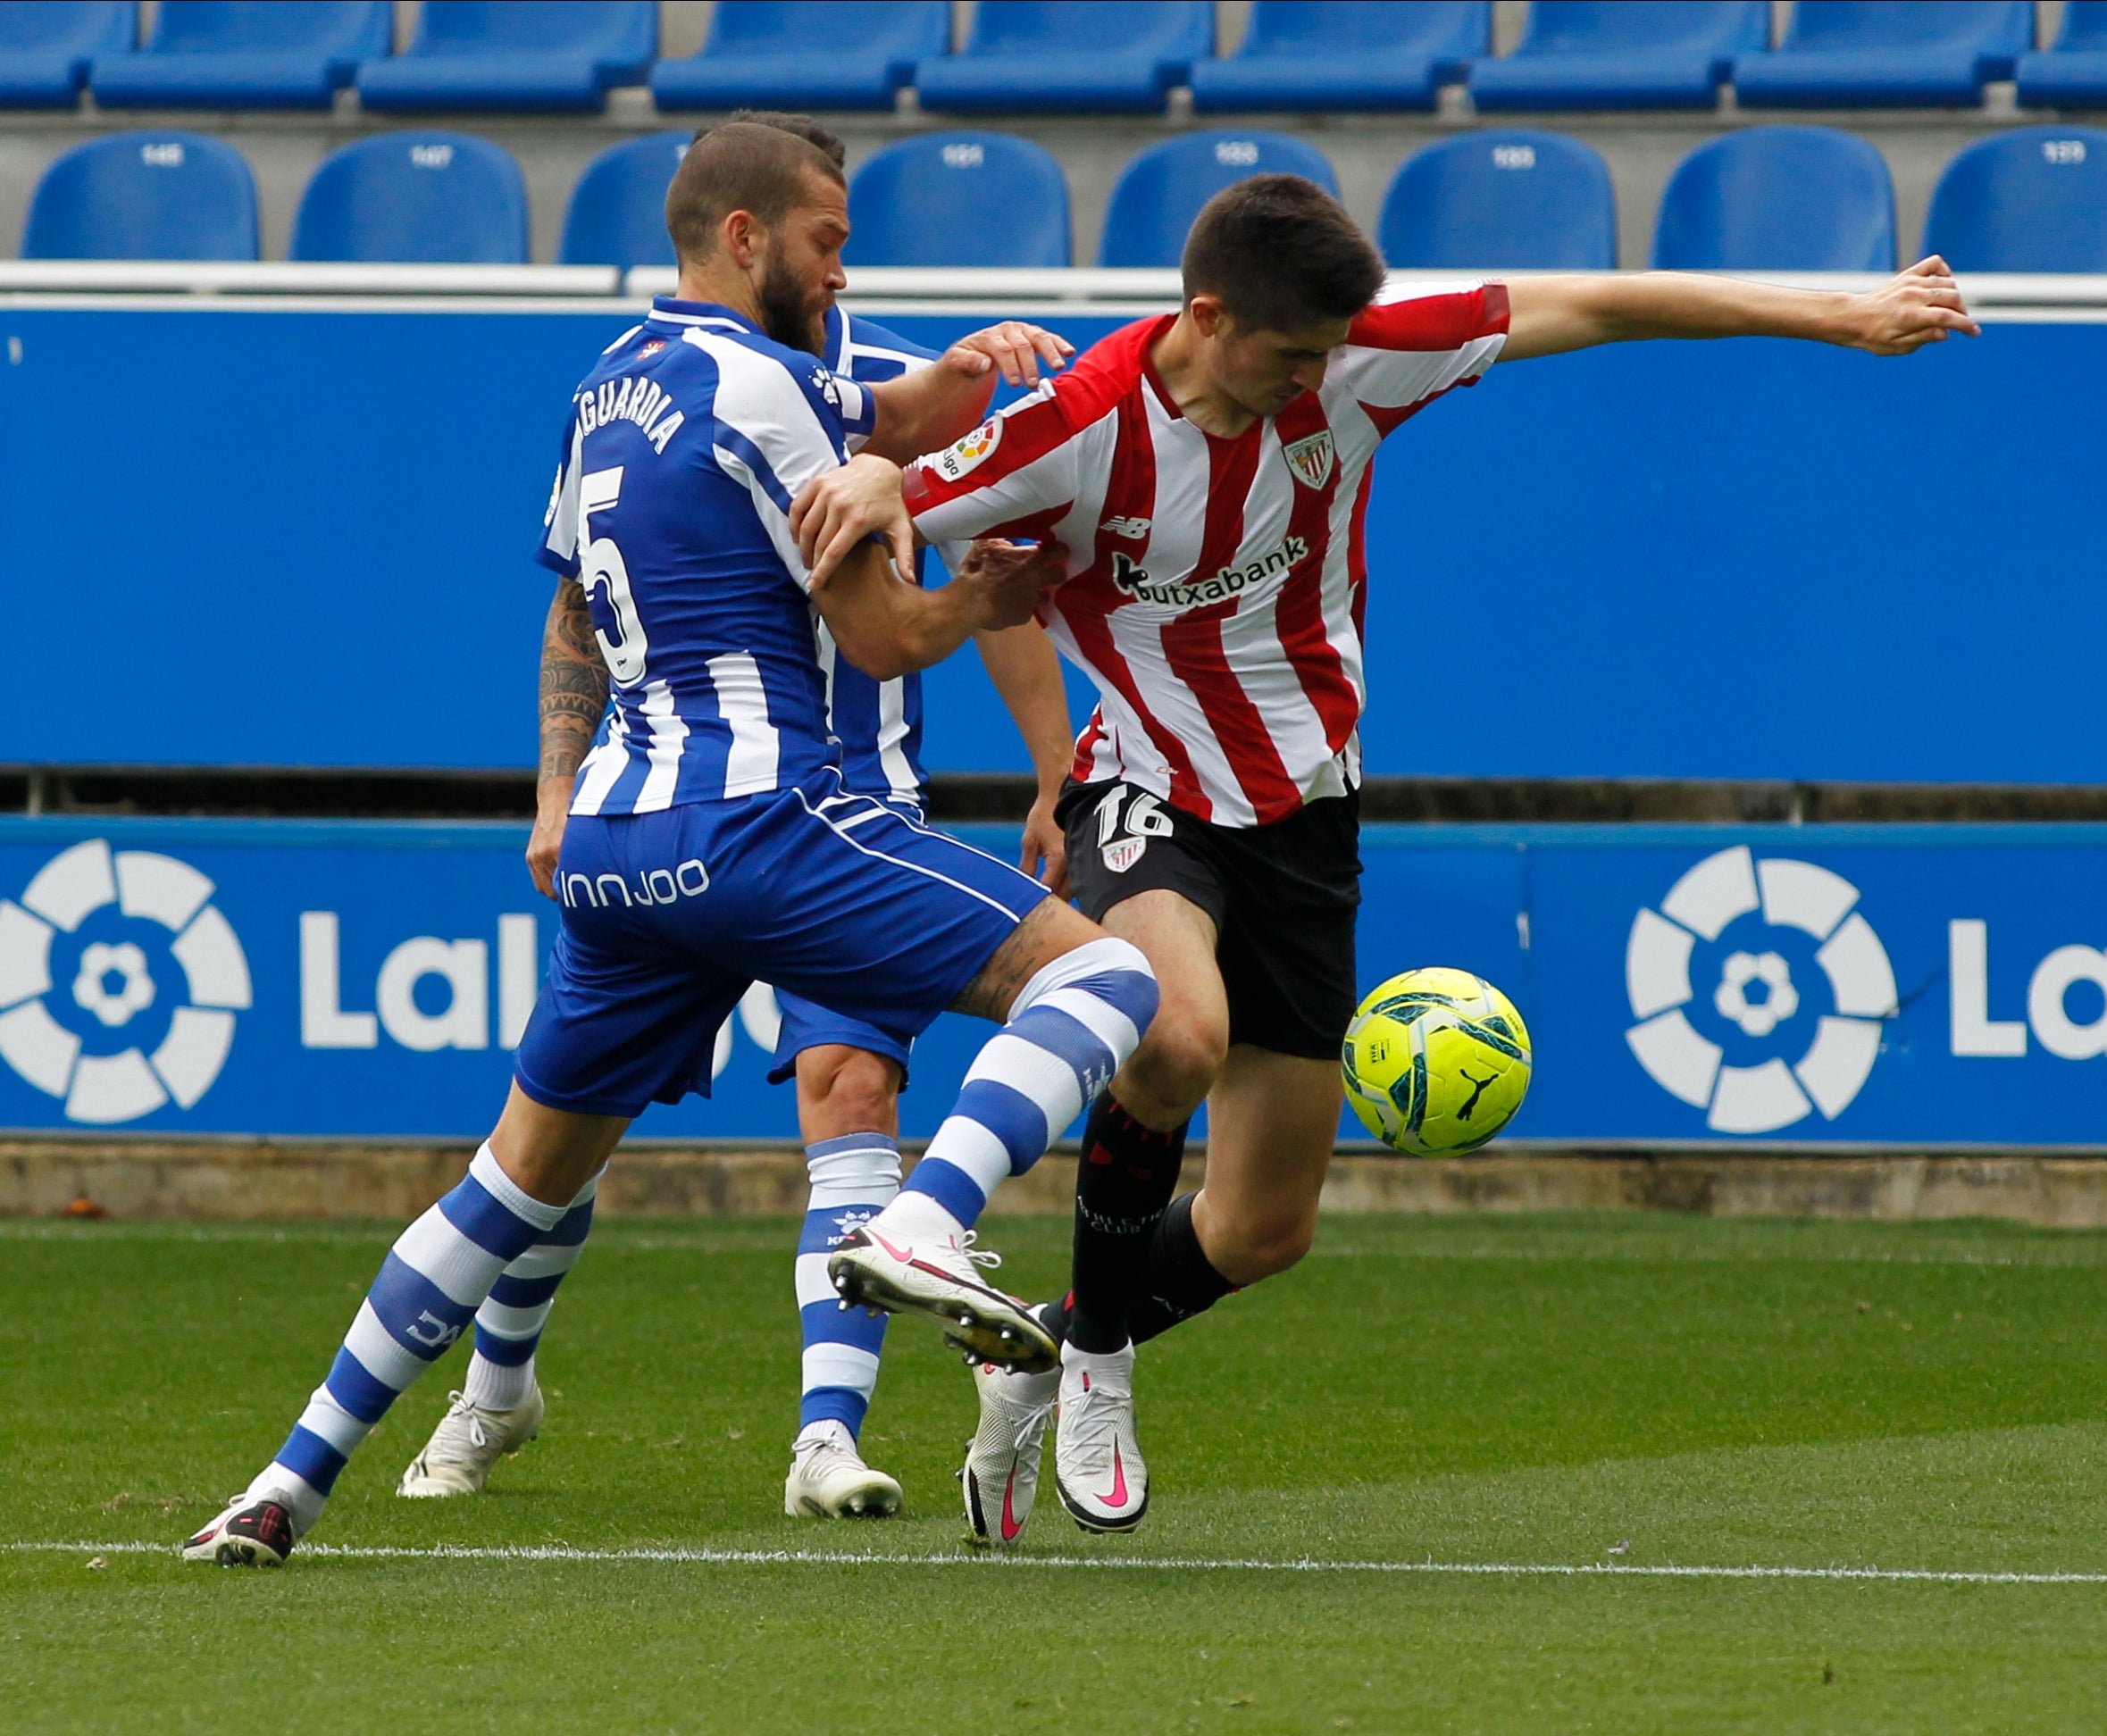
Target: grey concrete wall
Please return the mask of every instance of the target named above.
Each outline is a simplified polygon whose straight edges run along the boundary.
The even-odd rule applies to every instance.
[[[1967,1155],[1845,1152],[1815,1155],[1745,1149],[1642,1152],[1498,1148],[1475,1156],[1429,1161],[1356,1151],[1335,1156],[1321,1202],[1326,1214],[1435,1214],[1652,1210],[1708,1215],[1919,1221],[1984,1217],[2070,1230],[2107,1228],[2107,1156],[2028,1153]],[[104,1215],[221,1219],[411,1218],[458,1181],[474,1150],[471,1142],[358,1144],[320,1141],[242,1144],[80,1139],[0,1141],[0,1216]],[[598,1196],[603,1214],[791,1216],[804,1209],[806,1163],[798,1150],[633,1145],[618,1151]],[[1073,1207],[1076,1158],[1057,1153],[1002,1189],[990,1206],[993,1215],[1068,1214]],[[1204,1181],[1204,1152],[1188,1156],[1180,1185],[1189,1190]]]

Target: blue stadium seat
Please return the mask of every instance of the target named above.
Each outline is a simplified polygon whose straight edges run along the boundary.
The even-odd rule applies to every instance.
[[[1477,59],[1469,69],[1473,103],[1480,112],[1645,108],[1713,108],[1737,54],[1768,46],[1769,25],[1768,0],[1534,0],[1522,39],[1509,57]]]
[[[1146,0],[1146,4],[1104,4],[1101,0],[980,0],[970,38],[962,54],[923,61],[915,82],[924,109],[1055,113],[1159,111],[1171,87],[1186,82],[1191,63],[1212,55],[1215,38],[1214,9],[1208,0]]]
[[[136,9],[131,0],[0,0],[0,108],[71,107],[76,104],[94,55],[128,51],[136,41]]]
[[[1072,263],[1070,208],[1066,181],[1057,159],[1038,145],[1002,133],[964,131],[916,137],[882,148],[865,160],[850,188],[851,235],[842,257],[850,265],[1066,267]]]
[[[1731,132],[1696,148],[1679,163],[1667,187],[1658,221],[1651,263],[1656,268],[1710,271],[1890,271],[1896,266],[1894,203],[1890,172],[1878,149],[1854,135],[1822,127],[1771,126]]]
[[[356,80],[363,107],[379,111],[493,111],[574,112],[601,109],[608,87],[644,83],[657,46],[657,7],[651,0],[424,0],[415,39],[403,56],[368,62]]]
[[[225,143],[190,132],[156,130],[120,132],[75,146],[51,163],[36,188],[27,217],[21,255],[29,259],[253,260],[258,256],[257,208],[253,179],[246,158]]]
[[[96,55],[90,78],[100,107],[330,108],[336,90],[350,83],[361,62],[390,53],[394,12],[387,0],[163,0],[145,52]]]
[[[664,213],[665,192],[691,141],[688,132],[669,130],[615,145],[596,156],[581,176],[569,201],[556,260],[563,264],[612,264],[626,269],[640,265],[673,265],[676,261]]]
[[[1221,189],[1256,174],[1283,172],[1305,176],[1337,196],[1338,188],[1333,166],[1321,151],[1300,139],[1272,132],[1220,130],[1188,135],[1145,148],[1124,168],[1109,196],[1099,247],[1099,264],[1107,267],[1164,267],[1178,265],[1191,223],[1208,199]]]
[[[951,25],[949,0],[717,0],[705,47],[696,57],[659,62],[651,72],[650,85],[659,109],[729,109],[750,106],[799,110],[892,110],[897,92],[912,80],[917,63],[949,52]],[[811,51],[815,42],[824,42],[824,54]]]
[[[1244,37],[1235,56],[1194,62],[1190,78],[1196,112],[1432,110],[1439,85],[1462,81],[1468,60],[1489,50],[1491,10],[1487,0],[1425,0],[1424,4],[1400,6],[1390,0],[1255,0]]]
[[[1787,37],[1777,53],[1743,54],[1734,69],[1737,101],[1743,108],[1970,105],[1979,103],[1985,81],[2011,78],[2016,58],[2032,46],[2035,20],[2033,0],[1796,0]]]
[[[295,219],[289,256],[297,261],[523,263],[529,258],[528,200],[523,177],[510,154],[483,139],[455,132],[401,130],[377,135],[342,147],[323,160],[305,188]]]
[[[1378,246],[1392,268],[1609,270],[1616,265],[1616,199],[1608,169],[1600,155],[1585,144],[1557,134],[1526,129],[1485,129],[1463,134],[1425,148],[1403,163],[1385,196],[1378,230]]]
[[[2018,100],[2023,107],[2107,107],[2107,0],[2066,0],[2061,28],[2053,51],[2023,54],[2017,64]]]
[[[2022,128],[1972,145],[1960,153],[1944,171],[1930,202],[1925,240],[1926,252],[1941,255],[1958,271],[2107,272],[2107,129],[2063,125]]]

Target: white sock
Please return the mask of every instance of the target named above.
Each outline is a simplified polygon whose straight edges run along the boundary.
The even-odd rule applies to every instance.
[[[871,1222],[869,1228],[898,1245],[962,1242],[966,1233],[965,1224],[931,1195],[905,1189]]]
[[[478,1354],[472,1356],[463,1390],[469,1402],[487,1410],[509,1411],[524,1405],[536,1388],[536,1358],[530,1356],[525,1363],[511,1366],[497,1364]]]
[[[840,1420],[830,1418],[813,1423],[802,1429],[793,1443],[793,1457],[831,1440],[852,1451],[856,1449],[856,1438]]]
[[[306,1534],[319,1519],[329,1498],[301,1478],[274,1463],[255,1478],[244,1496],[245,1500],[254,1501],[270,1498],[281,1501],[291,1514],[296,1539]]]

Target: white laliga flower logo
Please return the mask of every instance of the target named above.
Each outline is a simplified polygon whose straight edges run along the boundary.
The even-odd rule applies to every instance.
[[[151,1006],[156,990],[143,951],[132,942],[112,945],[97,942],[85,947],[72,990],[75,1002],[108,1027],[118,1028]],[[109,979],[117,978],[120,986],[113,991],[109,986]]]
[[[1736,1023],[1745,1035],[1759,1038],[1768,1035],[1780,1022],[1792,1016],[1799,1007],[1799,994],[1792,981],[1788,963],[1774,951],[1759,956],[1737,951],[1724,962],[1721,982],[1715,995],[1715,1006],[1722,1015]],[[1747,991],[1750,984],[1762,982],[1766,991],[1761,998],[1751,1002]]]
[[[1789,858],[1755,859],[1747,847],[1734,847],[1708,856],[1681,876],[1657,910],[1641,910],[1626,941],[1626,982],[1635,1023],[1626,1040],[1651,1078],[1678,1098],[1707,1111],[1707,1126],[1723,1132],[1762,1133],[1793,1124],[1816,1108],[1833,1120],[1857,1097],[1879,1055],[1883,1022],[1898,1010],[1894,977],[1885,949],[1863,915],[1856,913],[1858,889],[1827,869]],[[1819,1018],[1813,1039],[1795,1062],[1777,1056],[1753,1066],[1723,1065],[1723,1050],[1699,1032],[1681,1009],[1694,998],[1689,970],[1696,939],[1716,940],[1731,922],[1760,910],[1767,924],[1800,931],[1822,943],[1815,956],[1828,981],[1835,1010]],[[1765,1038],[1798,1014],[1802,997],[1780,953],[1735,951],[1725,960],[1712,1005],[1751,1038]]]
[[[171,1102],[192,1107],[216,1080],[230,1049],[237,1012],[252,1005],[252,986],[245,954],[230,926],[211,903],[213,881],[173,857],[140,851],[112,852],[105,839],[91,839],[60,852],[36,874],[17,902],[0,898],[0,1058],[29,1084],[63,1101],[69,1121],[107,1125],[135,1120]],[[151,1054],[138,1046],[113,1054],[85,1054],[81,1039],[54,1017],[43,998],[53,990],[52,950],[58,933],[74,933],[88,916],[114,904],[126,917],[151,922],[170,931],[170,952],[181,968],[189,994]],[[144,949],[129,941],[91,943],[82,949],[71,995],[77,1005],[110,1030],[120,1029],[154,1004],[157,990]]]

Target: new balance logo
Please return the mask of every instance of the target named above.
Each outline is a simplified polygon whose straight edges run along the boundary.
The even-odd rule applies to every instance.
[[[1147,538],[1153,522],[1148,517],[1116,516],[1102,522],[1101,530],[1113,536],[1137,540]]]

